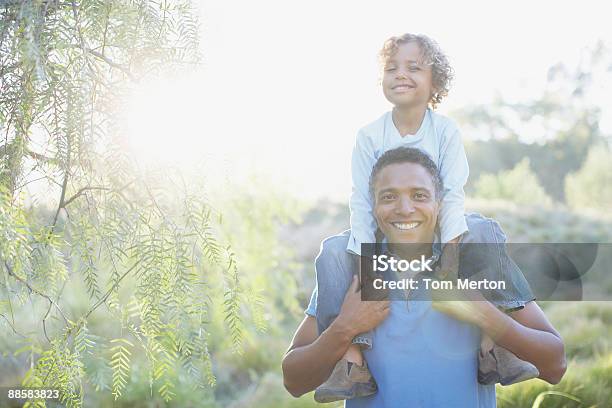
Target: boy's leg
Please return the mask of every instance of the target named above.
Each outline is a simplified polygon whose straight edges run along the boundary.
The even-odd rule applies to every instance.
[[[478,275],[472,278],[505,281],[508,288],[504,291],[491,291],[484,294],[486,298],[503,311],[509,311],[523,307],[525,303],[533,299],[529,286],[521,272],[508,257],[505,247],[506,237],[498,223],[478,214],[467,214],[466,219],[469,231],[462,238],[459,248],[459,254],[461,262],[459,275],[464,279],[469,274],[477,271]],[[483,384],[494,384],[499,382],[503,385],[507,385],[538,377],[540,373],[533,364],[520,359],[511,352],[497,345],[487,336],[483,336],[479,356],[479,364],[478,381]]]
[[[316,276],[317,282],[316,317],[319,334],[327,328],[339,314],[346,292],[351,284],[353,275],[359,273],[359,256],[346,252],[350,231],[350,229],[340,234],[327,238],[322,242],[320,251],[315,261]],[[367,332],[356,336],[352,343],[368,347],[372,347],[371,333]]]
[[[323,241],[320,252],[315,262],[317,281],[317,299],[316,316],[319,333],[323,332],[339,314],[345,295],[351,283],[353,275],[359,272],[359,257],[346,251],[350,231],[345,231],[344,233],[331,237]],[[319,402],[330,402],[370,395],[377,391],[377,387],[362,357],[360,349],[355,343],[371,347],[371,334],[368,333],[357,337],[353,340],[353,344],[342,359],[338,361],[328,380],[315,390],[315,400]]]

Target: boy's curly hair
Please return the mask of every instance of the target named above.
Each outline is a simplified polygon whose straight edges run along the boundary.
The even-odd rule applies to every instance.
[[[386,40],[379,54],[381,65],[385,64],[388,58],[395,54],[400,45],[412,42],[416,42],[419,46],[426,64],[431,66],[432,70],[432,84],[435,90],[429,103],[434,110],[437,106],[448,93],[454,76],[454,71],[450,64],[448,59],[436,41],[423,34],[415,34],[407,33],[400,36],[394,36]]]

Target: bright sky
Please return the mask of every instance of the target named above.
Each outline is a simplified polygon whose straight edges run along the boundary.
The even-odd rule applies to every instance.
[[[306,198],[329,197],[347,201],[350,191],[350,154],[357,130],[390,109],[378,86],[377,52],[386,38],[406,32],[424,33],[437,40],[449,56],[456,72],[455,86],[440,107],[442,114],[460,106],[487,102],[497,93],[508,99],[525,100],[539,95],[544,85],[548,67],[560,61],[575,66],[582,50],[602,39],[612,45],[612,33],[605,2],[587,1],[562,3],[549,1],[479,2],[438,1],[432,2],[283,1],[279,0],[239,1],[203,0],[201,6],[203,69],[193,77],[177,79],[143,92],[135,110],[136,142],[146,154],[158,161],[163,157],[186,166],[204,161],[218,165],[225,179],[245,180],[253,171],[292,192]]]

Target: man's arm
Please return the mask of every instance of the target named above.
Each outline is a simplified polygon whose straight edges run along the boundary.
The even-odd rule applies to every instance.
[[[361,301],[361,295],[358,289],[358,281],[355,276],[351,285],[347,292],[339,315],[319,337],[317,331],[317,325],[314,317],[308,316],[303,320],[295,334],[289,349],[283,359],[282,366],[285,387],[293,396],[298,397],[316,388],[328,378],[337,362],[344,355],[351,343],[354,336],[360,333],[369,331],[380,324],[387,316],[389,312],[389,301]]]
[[[463,320],[478,326],[500,346],[514,353],[518,357],[535,365],[540,373],[540,378],[552,384],[557,384],[563,376],[566,370],[566,362],[563,342],[559,334],[550,323],[535,301],[528,302],[524,308],[507,315],[499,310],[491,303],[487,301],[478,293],[475,299],[464,301],[435,301],[433,307],[458,319]]]
[[[328,378],[337,361],[341,359],[350,345],[352,340],[350,333],[346,328],[341,327],[334,322],[318,337],[316,319],[308,315],[301,323],[283,360],[282,367],[285,387],[294,397],[298,397],[316,388]]]
[[[560,382],[567,368],[563,341],[560,335],[551,324],[535,301],[530,301],[523,309],[513,312],[509,316],[495,308],[492,304],[487,302],[489,306],[481,325],[481,329],[491,336],[498,345],[507,349],[522,359],[530,362],[536,366],[540,373],[540,378],[552,384],[556,384]]]

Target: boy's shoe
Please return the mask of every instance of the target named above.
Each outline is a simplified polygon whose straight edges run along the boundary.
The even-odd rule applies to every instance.
[[[320,403],[325,403],[371,395],[377,393],[377,386],[369,370],[365,361],[363,366],[348,362],[346,359],[341,359],[336,364],[328,380],[317,388],[314,395],[314,400]]]
[[[479,362],[478,379],[479,383],[487,385],[498,383],[502,385],[508,385],[539,377],[539,370],[532,364],[526,361],[519,359],[516,355],[504,348],[494,345],[488,352],[479,351]]]

